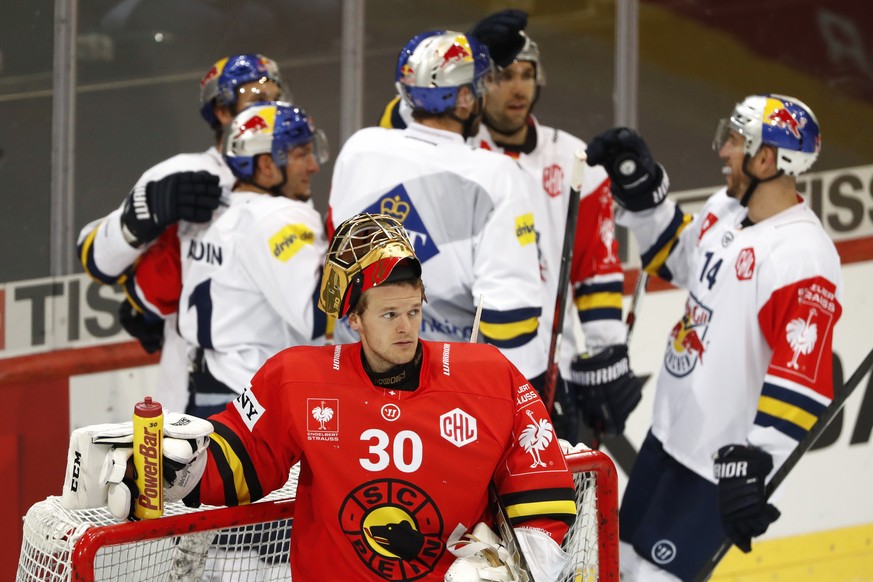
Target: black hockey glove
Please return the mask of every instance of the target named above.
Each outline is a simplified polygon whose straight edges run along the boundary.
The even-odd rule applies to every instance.
[[[553,409],[550,413],[556,436],[574,443],[578,442],[579,438],[578,413],[576,403],[567,383],[559,374],[556,381]],[[546,372],[528,381],[542,398],[545,384]]]
[[[641,211],[655,207],[665,199],[670,183],[664,168],[654,161],[647,145],[641,136],[632,129],[624,127],[614,127],[596,136],[587,146],[587,162],[589,166],[602,165],[610,177],[613,196],[622,206],[631,211]]]
[[[722,523],[729,539],[745,553],[751,552],[751,539],[765,533],[771,523],[780,517],[780,512],[775,506],[767,503],[765,484],[766,477],[773,468],[772,456],[761,449],[742,445],[729,445],[719,449],[715,458],[714,473],[718,483],[719,506]]]
[[[525,39],[520,33],[527,25],[528,14],[524,11],[512,9],[505,9],[489,15],[477,22],[467,33],[488,46],[490,55],[495,64],[500,67],[505,67],[512,63],[518,52],[524,47]]]
[[[130,335],[138,340],[146,352],[151,354],[161,349],[164,337],[164,322],[160,319],[152,321],[143,314],[135,309],[127,300],[122,300],[119,306],[119,319],[122,326]]]
[[[591,428],[600,428],[605,434],[621,434],[624,430],[627,418],[641,400],[642,383],[630,370],[627,345],[612,345],[593,357],[578,356],[571,365],[571,385],[575,389],[584,424]]]
[[[174,173],[156,181],[149,182],[143,187],[134,188],[127,197],[121,218],[122,226],[133,239],[132,244],[137,246],[153,241],[163,232],[166,227],[180,220],[200,223],[209,221],[214,210],[218,207],[222,191],[218,177],[205,171]]]

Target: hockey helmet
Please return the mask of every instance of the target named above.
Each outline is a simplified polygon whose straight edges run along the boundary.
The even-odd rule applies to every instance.
[[[541,64],[539,47],[524,31],[527,24],[528,14],[522,10],[512,9],[506,9],[491,14],[479,21],[468,31],[468,35],[475,38],[487,46],[491,57],[495,65],[499,70],[509,66],[516,62],[529,62],[533,64],[536,72],[536,81],[539,86],[545,85],[545,74]]]
[[[287,166],[287,152],[294,147],[305,145],[312,142],[315,158],[321,165],[329,159],[326,137],[322,131],[315,128],[311,120],[303,110],[289,103],[281,102],[256,103],[242,111],[234,118],[224,139],[223,152],[226,162],[236,177],[244,181],[250,181],[254,175],[256,155],[271,154],[276,166],[283,167]]]
[[[821,147],[821,138],[819,124],[812,110],[802,102],[792,97],[774,94],[762,94],[747,97],[735,106],[730,118],[720,120],[713,143],[714,150],[718,152],[729,137],[731,129],[745,137],[744,149],[747,156],[754,156],[764,144],[777,148],[777,169],[790,176],[797,176],[809,170],[818,157]]]
[[[421,275],[421,264],[402,224],[396,219],[387,215],[361,213],[350,218],[339,225],[329,245],[325,261],[318,307],[328,315],[339,318],[349,314],[356,306],[361,296],[366,290],[388,282],[419,279]]]
[[[260,54],[238,54],[218,60],[200,81],[200,93],[201,115],[211,126],[216,127],[219,122],[212,109],[215,104],[225,106],[233,110],[237,102],[239,86],[254,82],[264,83],[273,82],[283,91],[281,99],[290,101],[294,98],[282,87],[283,83],[276,62]]]
[[[475,39],[455,31],[431,31],[414,36],[399,53],[395,79],[397,90],[414,111],[421,111],[432,114],[440,114],[454,109],[460,87],[470,86],[475,97],[481,97],[487,91],[485,81],[494,73],[487,47]]]

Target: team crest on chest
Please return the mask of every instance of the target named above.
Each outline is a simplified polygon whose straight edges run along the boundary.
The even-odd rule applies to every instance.
[[[756,264],[754,249],[752,248],[745,248],[740,251],[737,257],[735,268],[737,279],[741,281],[746,280],[750,280],[753,276]]]
[[[323,398],[307,398],[307,439],[317,441],[339,441],[339,403],[338,399]]]
[[[425,577],[433,571],[445,551],[445,546],[441,539],[443,527],[443,519],[435,503],[426,492],[414,484],[394,479],[381,479],[366,483],[355,489],[345,498],[339,512],[340,525],[344,534],[363,563],[379,578],[384,580],[410,582]]]
[[[671,332],[665,357],[665,367],[670,374],[677,377],[687,376],[699,362],[702,366],[706,349],[706,335],[713,311],[698,301],[691,293],[686,303],[685,312],[680,322],[675,325]]]
[[[366,208],[364,212],[374,214],[388,214],[402,223],[414,247],[415,252],[420,261],[424,263],[438,254],[439,250],[411,200],[408,193],[402,183],[382,196],[375,202]]]

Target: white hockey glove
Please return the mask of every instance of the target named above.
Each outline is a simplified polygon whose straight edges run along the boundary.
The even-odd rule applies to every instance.
[[[510,558],[510,554],[499,537],[487,524],[480,522],[473,529],[471,533],[464,533],[465,529],[460,525],[453,531],[448,540],[447,547],[451,553],[457,557],[444,576],[444,582],[517,582],[518,578],[514,576],[507,563]]]
[[[558,441],[564,455],[567,455],[580,452],[587,450],[590,450],[590,447],[580,442],[575,445],[568,441],[564,439],[559,438]]]
[[[133,422],[116,424],[94,425],[77,429],[71,436],[67,469],[62,496],[62,504],[69,509],[80,509],[106,506],[115,517],[122,519],[132,514],[133,505],[139,493],[133,479],[128,476],[128,467],[132,454]],[[205,469],[209,436],[215,430],[208,421],[184,414],[167,413],[164,420],[163,463],[164,485],[164,499],[171,502],[183,499],[196,487]]]

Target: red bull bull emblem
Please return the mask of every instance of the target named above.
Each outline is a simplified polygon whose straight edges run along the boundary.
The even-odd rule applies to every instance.
[[[665,367],[670,374],[679,377],[686,376],[694,369],[698,362],[703,366],[707,343],[705,338],[712,312],[711,310],[698,302],[693,295],[688,299],[682,320],[675,325],[671,331],[665,356]]]
[[[804,128],[807,122],[806,117],[799,120],[790,112],[786,108],[782,107],[777,109],[768,115],[767,120],[770,124],[776,127],[789,130],[796,139],[801,139],[800,130]]]
[[[217,66],[213,66],[206,74],[202,79],[200,83],[201,87],[205,86],[211,81],[218,76],[220,72]]]
[[[240,126],[239,131],[234,137],[235,139],[240,137],[247,132],[256,132],[265,129],[269,127],[266,121],[260,116],[256,115]]]
[[[443,67],[453,62],[471,60],[472,55],[468,48],[456,40],[452,45],[448,47],[443,55],[443,61],[442,65]]]

